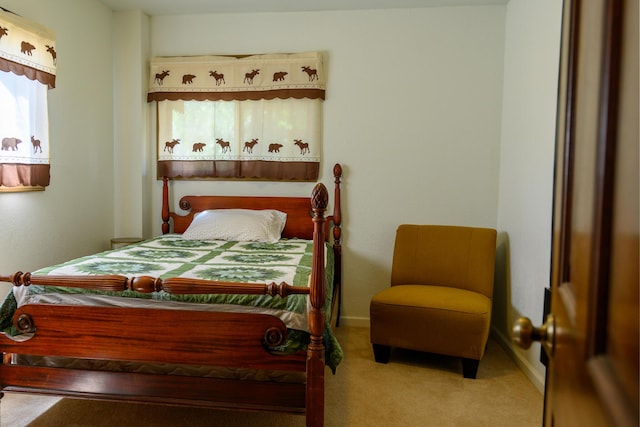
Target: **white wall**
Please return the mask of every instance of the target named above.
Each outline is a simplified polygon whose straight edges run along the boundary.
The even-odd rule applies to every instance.
[[[29,271],[78,256],[106,249],[113,232],[113,99],[111,39],[111,11],[96,0],[72,0],[40,1],[2,0],[2,7],[54,29],[57,37],[57,73],[56,88],[49,91],[50,136],[51,146],[51,185],[42,192],[0,194],[0,216],[3,220],[0,229],[0,272],[11,273],[19,270]]]
[[[145,190],[149,184],[148,179],[150,159],[148,139],[149,131],[146,99],[149,49],[149,17],[138,10],[113,13],[114,89],[114,153],[115,160],[114,182],[115,190],[114,219],[115,237],[140,237],[151,232],[143,220],[149,216],[150,197],[149,192]]]
[[[511,0],[507,7],[502,135],[500,163],[498,226],[499,233],[498,270],[492,327],[510,345],[509,330],[517,317],[527,316],[537,325],[542,324],[544,288],[550,286],[550,260],[556,105],[562,0]],[[514,350],[523,367],[534,375],[534,380],[540,387],[544,380],[544,367],[539,361],[540,345],[535,343],[529,351]]]
[[[323,50],[328,54],[328,82],[324,113],[324,136],[321,181],[332,185],[332,166],[340,161],[344,168],[343,206],[344,210],[344,287],[343,322],[368,325],[370,296],[388,285],[395,228],[403,222],[434,223],[497,227],[498,183],[505,10],[504,6],[431,8],[405,10],[179,16],[159,16],[151,18],[151,50],[153,55],[234,54]],[[210,181],[202,183],[174,182],[176,193],[203,192],[225,194],[310,194],[312,184]],[[159,182],[155,187],[156,213],[152,219],[159,233]]]

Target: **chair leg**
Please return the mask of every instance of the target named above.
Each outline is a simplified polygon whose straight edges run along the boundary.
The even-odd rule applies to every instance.
[[[478,369],[479,365],[479,360],[464,358],[462,358],[463,378],[476,379]]]
[[[388,363],[390,359],[391,347],[383,345],[376,344],[372,344],[373,348],[374,356],[376,362],[381,363]]]

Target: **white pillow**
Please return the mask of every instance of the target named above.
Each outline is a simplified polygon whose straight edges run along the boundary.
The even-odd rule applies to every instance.
[[[229,209],[217,209],[199,212],[194,217],[193,221],[183,234],[183,238],[189,240],[214,240],[237,241],[254,241],[272,243],[277,242],[280,238],[286,222],[287,214],[281,211],[273,210]]]

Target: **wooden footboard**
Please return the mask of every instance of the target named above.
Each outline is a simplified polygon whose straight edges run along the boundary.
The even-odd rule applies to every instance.
[[[270,351],[268,346],[279,345],[286,337],[286,327],[279,318],[262,314],[207,312],[133,308],[60,306],[34,304],[21,307],[16,314],[16,323],[26,333],[32,333],[29,339],[17,341],[5,335],[0,336],[0,346],[5,354],[24,354],[32,356],[58,356],[106,361],[142,362],[300,372],[306,372],[306,353],[278,354]],[[272,382],[253,380],[244,381],[171,375],[160,375],[3,364],[0,368],[0,381],[5,391],[22,391],[98,399],[180,404],[184,405],[305,412],[305,383]]]
[[[16,341],[10,337],[0,335],[0,345],[4,352],[43,356],[62,356],[76,358],[164,363],[276,370],[304,371],[305,354],[272,355],[267,348],[284,344],[287,333],[284,323],[276,317],[267,314],[191,311],[139,308],[52,305],[48,304],[28,304],[19,308],[14,317],[21,332],[32,335],[30,339]]]

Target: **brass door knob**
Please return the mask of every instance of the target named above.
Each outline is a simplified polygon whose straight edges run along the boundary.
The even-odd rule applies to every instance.
[[[540,342],[549,356],[553,355],[555,328],[555,323],[553,315],[549,314],[546,318],[545,323],[539,327],[534,326],[529,318],[523,317],[519,318],[515,323],[512,330],[514,342],[520,347],[524,349],[528,349],[534,341]]]

